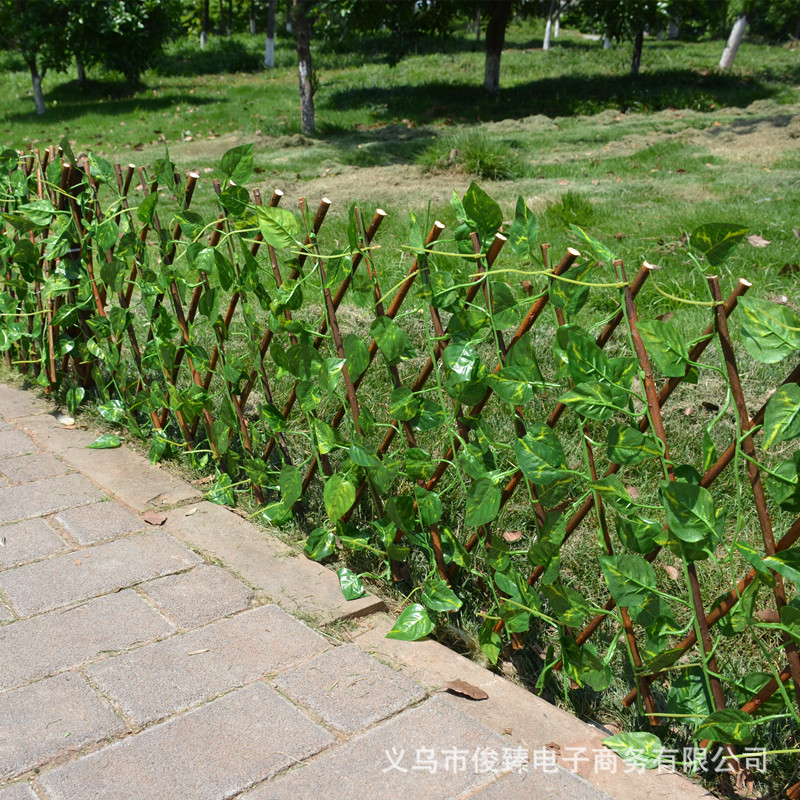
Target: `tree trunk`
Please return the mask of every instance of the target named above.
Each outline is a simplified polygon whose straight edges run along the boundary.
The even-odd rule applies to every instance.
[[[76,54],[75,59],[77,74],[77,79],[80,86],[85,86],[86,82],[86,75],[84,62],[80,56]]]
[[[208,40],[209,24],[209,4],[210,0],[204,0],[202,18],[201,26],[200,43],[201,49],[205,49]]]
[[[221,36],[224,31],[224,24],[225,18],[224,11],[223,0],[218,0],[219,10],[219,25],[217,31]]]
[[[550,6],[547,18],[543,42],[543,50],[550,50],[552,32],[554,13],[555,15],[556,4],[559,0],[551,0]]]
[[[265,47],[265,55],[264,64],[266,68],[272,69],[275,65],[275,43],[276,21],[276,0],[269,0],[267,12],[267,29]]]
[[[604,36],[603,41],[603,50],[611,49],[613,46],[613,40],[609,32],[607,31]]]
[[[475,21],[476,42],[480,42],[481,38],[481,28],[482,24],[481,17],[481,10],[479,6],[476,10]]]
[[[233,9],[232,0],[228,0],[228,18],[227,22],[226,35],[228,36],[232,36],[233,20]]]
[[[743,39],[747,24],[747,18],[746,14],[741,14],[735,22],[720,61],[719,65],[719,69],[729,71],[733,65],[739,46]]]
[[[510,16],[512,5],[511,0],[496,0],[490,4],[490,14],[485,37],[486,47],[485,75],[484,80],[484,89],[491,93],[499,93],[500,62],[504,43],[506,28]]]
[[[639,73],[641,63],[643,44],[644,31],[641,30],[637,32],[634,42],[633,53],[631,67],[631,75],[636,77]]]
[[[680,30],[680,24],[678,18],[674,18],[669,21],[667,31],[667,36],[668,40],[674,40],[679,38]]]
[[[286,14],[285,31],[288,33],[292,33],[293,29],[293,11],[292,6],[293,0],[286,0]]]
[[[39,73],[37,65],[35,60],[28,62],[31,75],[34,101],[37,115],[44,115],[46,108],[42,88],[42,82],[44,75]]]
[[[294,0],[294,28],[296,32],[299,83],[301,107],[301,130],[304,135],[312,135],[315,131],[312,78],[312,63],[310,43],[311,23],[308,17],[309,0]]]
[[[249,26],[250,34],[254,36],[257,32],[256,21],[255,0],[250,0],[249,13]]]

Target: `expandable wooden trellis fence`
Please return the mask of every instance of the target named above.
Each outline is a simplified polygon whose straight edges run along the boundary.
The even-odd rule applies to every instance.
[[[437,580],[457,587],[471,555],[485,554],[499,604],[486,635],[507,633],[516,648],[533,616],[556,618],[563,632],[561,657],[552,665],[577,682],[598,664],[585,645],[598,630],[620,623],[636,681],[624,703],[640,701],[654,726],[660,704],[652,688],[692,654],[708,679],[712,712],[730,707],[712,630],[731,614],[759,581],[769,584],[781,630],[769,677],[738,709],[754,717],[769,699],[782,694],[800,708],[800,658],[789,625],[798,623],[787,608],[796,590],[769,559],[792,548],[800,537],[800,519],[776,532],[755,447],[769,404],[748,410],[728,322],[752,284],[741,279],[725,300],[716,277],[708,277],[710,320],[677,369],[659,385],[638,319],[636,298],[654,271],[647,261],[629,282],[622,261],[613,261],[618,307],[588,345],[573,329],[571,301],[583,280],[580,251],[570,248],[551,270],[548,245],[540,246],[545,282],[530,298],[520,295],[501,309],[499,258],[509,249],[506,235],[472,229],[466,281],[446,277],[436,246],[446,228],[437,221],[409,250],[414,260],[389,292],[375,253],[385,212],[377,210],[368,225],[357,207],[350,214],[347,249],[323,255],[319,236],[331,203],[325,198],[311,216],[301,202],[300,229],[280,208],[280,190],[265,204],[260,193],[213,180],[215,208],[208,223],[192,207],[200,175],[179,176],[167,161],[152,169],[112,166],[94,156],[80,162],[54,147],[17,158],[2,153],[5,277],[2,334],[6,360],[49,391],[96,390],[107,418],[151,439],[154,459],[177,447],[217,464],[219,496],[229,497],[235,482],[248,481],[257,503],[299,509],[321,477],[328,514],[343,543],[361,542],[349,520],[365,517],[391,523],[382,545],[396,581],[409,577],[410,547],[430,552]],[[709,607],[687,537],[683,546],[688,595],[696,623],[656,656],[642,638],[643,618],[630,602],[637,591],[611,591],[607,602],[574,631],[575,614],[559,617],[551,568],[559,551],[593,515],[604,557],[633,552],[649,564],[660,562],[670,525],[650,523],[648,537],[620,534],[634,501],[618,479],[637,459],[612,459],[597,445],[599,428],[622,411],[639,422],[625,435],[656,453],[665,469],[664,481],[689,485],[698,498],[743,457],[763,547],[751,553],[752,569]],[[723,454],[707,459],[695,485],[676,475],[662,410],[711,344],[718,346],[739,426]],[[533,335],[561,330],[568,391],[541,416],[547,393],[531,400],[539,385]],[[576,424],[589,478],[578,500],[561,504],[547,487],[568,475],[554,431],[567,419]],[[530,509],[528,573],[505,565],[509,554],[492,528],[513,499]],[[462,541],[441,520],[447,478],[464,481],[468,505]],[[427,355],[405,358],[415,331],[403,329],[407,319],[428,327]],[[504,451],[487,442],[487,418],[509,412]],[[486,333],[480,346],[497,357],[494,369],[484,368],[468,335],[473,323]],[[729,763],[738,770],[737,740],[716,730]],[[344,307],[372,314],[360,327],[342,319]],[[642,402],[620,401],[614,391],[631,393],[635,375]],[[800,383],[800,363],[786,375],[781,387]],[[633,352],[627,360],[603,354],[611,341],[618,352]],[[516,325],[495,324],[511,308]]]

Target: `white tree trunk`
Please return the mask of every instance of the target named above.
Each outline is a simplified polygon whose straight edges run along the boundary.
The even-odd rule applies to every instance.
[[[42,88],[42,82],[43,76],[39,72],[35,62],[29,64],[32,81],[33,95],[37,115],[44,115],[46,108]]]
[[[729,71],[733,65],[738,49],[743,39],[747,24],[747,18],[746,14],[742,14],[735,22],[720,61],[719,65],[719,69]]]
[[[487,53],[485,63],[485,72],[484,87],[486,91],[493,93],[499,92],[499,85],[501,53]]]
[[[671,19],[668,25],[667,32],[667,38],[670,40],[678,39],[680,31],[679,23],[677,19]]]
[[[269,69],[275,68],[275,41],[274,36],[272,37],[267,36],[265,42],[265,47],[264,66]]]
[[[86,83],[86,77],[85,66],[81,57],[76,55],[75,60],[76,64],[77,76],[78,83],[82,86]]]
[[[205,30],[201,30],[200,39],[200,46],[201,50],[204,50],[207,44],[208,36],[208,32]]]
[[[551,45],[552,25],[552,16],[548,16],[546,23],[544,36],[543,43],[543,50],[548,51]]]
[[[603,39],[603,50],[610,49],[613,47],[613,40],[607,32]]]
[[[553,38],[558,38],[560,31],[560,15],[557,15],[554,21],[553,28]]]

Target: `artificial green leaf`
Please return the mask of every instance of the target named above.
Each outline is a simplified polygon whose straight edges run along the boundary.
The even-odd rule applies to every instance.
[[[625,732],[604,738],[602,744],[617,753],[622,760],[641,769],[654,769],[658,767],[664,747],[660,739],[653,733],[638,731],[636,732]]]
[[[386,638],[408,641],[414,641],[424,637],[434,630],[434,625],[422,604],[414,603],[407,607],[399,616],[391,630],[386,634]]]
[[[487,375],[485,380],[487,385],[503,400],[514,405],[525,405],[533,399],[533,391],[528,381],[526,371],[520,367],[510,366],[502,368],[498,371]]]
[[[443,510],[442,503],[438,494],[418,486],[414,488],[414,493],[422,523],[425,526],[433,525],[441,519],[443,514]]]
[[[257,206],[256,211],[259,229],[264,239],[268,244],[277,249],[287,248],[295,246],[301,230],[299,222],[292,213],[279,207],[263,206]]]
[[[459,540],[446,525],[440,531],[440,538],[442,545],[442,551],[446,564],[454,563],[463,568],[469,568],[471,561],[471,557],[469,553]]]
[[[110,422],[115,423],[122,421],[125,416],[125,408],[122,402],[118,399],[112,399],[98,406],[98,410],[103,418]]]
[[[688,351],[684,337],[680,334],[677,328],[664,321],[656,320],[641,321],[638,327],[647,351],[653,361],[662,374],[668,377],[684,377],[688,364]]]
[[[800,350],[800,317],[784,305],[754,298],[744,297],[739,300],[739,312],[737,316],[741,323],[742,339],[744,346],[752,357],[763,363],[775,363]]]
[[[655,570],[644,558],[638,555],[616,555],[612,556],[599,556],[599,562],[610,593],[617,604],[623,607],[632,607],[633,611],[644,604],[647,598],[657,586]]]
[[[558,438],[551,428],[541,423],[532,423],[523,438],[515,440],[514,450],[519,466],[526,478],[537,485],[546,485],[568,474],[565,455],[561,444]]]
[[[308,537],[304,549],[305,554],[314,561],[321,561],[335,552],[335,537],[333,532],[324,528],[315,528]]]
[[[765,409],[762,446],[766,449],[775,444],[800,437],[800,386],[794,382],[779,387],[769,400]]]
[[[499,633],[494,631],[494,619],[486,618],[480,628],[478,637],[480,647],[492,665],[497,663],[502,646],[502,639]]]
[[[469,528],[481,526],[494,520],[500,508],[501,492],[489,479],[483,478],[472,483],[467,493],[466,504],[465,525]]]
[[[350,509],[355,501],[356,494],[354,485],[337,473],[327,479],[323,493],[324,505],[329,518],[334,523]]]
[[[737,700],[739,704],[743,705],[751,699],[773,679],[773,675],[767,672],[751,672],[739,680],[737,687]],[[786,710],[786,702],[783,695],[780,691],[776,691],[752,714],[756,718],[769,715],[780,714]],[[789,680],[785,686],[788,692],[793,692],[793,683]]]
[[[667,697],[667,709],[671,714],[680,715],[692,714],[698,719],[704,719],[711,711],[713,707],[708,691],[708,686],[706,677],[700,667],[688,667],[670,673],[670,686]]]
[[[782,509],[793,512],[800,512],[800,449],[795,451],[792,458],[781,461],[766,478],[766,484],[770,494]]]
[[[703,455],[703,472],[708,471],[713,464],[717,461],[717,451],[713,440],[708,430],[704,431],[702,443]]]
[[[575,627],[582,625],[584,621],[591,613],[590,605],[578,592],[564,585],[559,580],[549,585],[542,585],[540,589],[542,595],[548,600],[553,614],[559,621],[568,626]]]
[[[343,595],[348,601],[360,598],[367,594],[360,577],[349,569],[345,567],[337,570],[337,573]]]
[[[753,741],[753,717],[741,710],[729,708],[725,708],[713,712],[698,725],[694,732],[694,738],[698,740],[708,740],[728,744],[741,744],[746,745]]]
[[[605,690],[611,682],[612,673],[610,667],[599,658],[596,648],[589,642],[580,645],[571,637],[564,633],[561,638],[564,673],[580,686],[588,686],[598,692]]]
[[[655,439],[642,433],[637,429],[629,426],[615,425],[610,428],[607,437],[607,455],[610,460],[620,465],[629,466],[639,463],[649,458],[661,456],[661,451]]]
[[[229,149],[223,156],[220,165],[220,169],[226,181],[231,181],[236,184],[243,184],[250,180],[253,169],[253,157],[254,145],[249,143]]]
[[[405,333],[395,321],[386,316],[376,317],[370,326],[370,333],[374,339],[379,349],[390,366],[397,364],[409,348],[409,343]]]
[[[584,229],[572,223],[570,227],[575,234],[590,248],[598,259],[605,262],[610,266],[617,258],[605,245],[589,236]]]
[[[800,547],[793,547],[763,558],[763,563],[769,568],[773,570],[788,580],[794,582],[796,586],[800,587]]]
[[[661,485],[661,494],[666,514],[666,521],[674,536],[686,543],[706,543],[716,538],[716,517],[713,500],[709,492],[702,487],[679,481],[663,481]]]
[[[428,452],[420,448],[408,448],[405,452],[405,470],[410,480],[418,481],[427,481],[433,474],[435,470],[435,464],[432,458]]]
[[[211,502],[222,505],[235,505],[235,498],[232,483],[230,476],[225,473],[218,473],[216,480],[206,494],[207,499]]]
[[[73,386],[66,392],[66,403],[69,413],[73,415],[83,400],[85,395],[85,388],[78,386]]]
[[[616,403],[607,384],[594,381],[589,381],[575,386],[558,400],[586,418],[600,421],[610,418],[620,408]]]
[[[389,412],[392,418],[401,421],[407,421],[413,419],[417,414],[419,410],[419,402],[411,390],[405,387],[397,387],[392,390],[390,397],[390,407]]]
[[[590,261],[570,268],[562,277],[556,278],[551,284],[549,292],[550,300],[554,307],[561,309],[567,317],[571,317],[578,313],[585,304],[590,291],[590,286],[584,284],[597,264]]]
[[[96,449],[111,449],[120,447],[122,443],[120,437],[114,434],[107,433],[100,436],[93,442],[86,447]]]
[[[498,204],[482,189],[473,181],[465,193],[463,200],[463,208],[467,216],[475,223],[482,242],[486,243],[488,239],[501,229],[503,221],[503,213]]]
[[[689,236],[689,245],[699,251],[705,256],[711,266],[716,267],[723,263],[734,246],[744,239],[748,232],[748,228],[728,223],[709,223],[700,226]]]
[[[250,202],[250,198],[246,189],[241,186],[230,185],[219,194],[218,199],[221,204],[229,214],[236,218],[242,217],[247,210]]]
[[[409,495],[402,495],[390,497],[386,504],[385,509],[389,518],[395,525],[399,529],[408,534],[414,530],[416,526],[416,520],[414,508],[414,499]]]
[[[352,333],[346,335],[343,340],[346,364],[351,381],[355,382],[362,375],[369,365],[369,349],[361,337]]]
[[[106,183],[110,185],[115,183],[115,176],[114,169],[108,161],[97,155],[90,152],[88,156],[88,163],[90,174],[95,181],[102,183]]]
[[[447,415],[441,405],[425,397],[420,403],[420,408],[419,413],[415,416],[411,422],[412,426],[417,430],[423,432],[432,431],[444,425],[447,420]]]
[[[282,502],[290,508],[299,500],[302,495],[302,475],[298,467],[291,465],[285,465],[281,470],[279,478],[279,484]]]
[[[625,547],[637,553],[645,555],[651,552],[656,547],[656,537],[662,532],[662,527],[658,522],[646,519],[636,515],[616,515],[616,528],[617,534]]]
[[[452,590],[444,580],[440,579],[426,581],[423,588],[422,599],[423,604],[433,611],[444,612],[450,612],[459,610],[462,605],[462,601]]]
[[[517,199],[514,219],[510,231],[509,236],[512,252],[516,255],[531,257],[535,256],[535,247],[538,230],[538,223],[536,218],[527,206],[522,195],[519,195]]]

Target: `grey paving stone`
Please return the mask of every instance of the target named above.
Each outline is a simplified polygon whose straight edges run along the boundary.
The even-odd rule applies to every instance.
[[[334,738],[264,684],[256,683],[185,714],[160,724],[43,775],[39,782],[53,800],[223,800],[332,744]]]
[[[52,411],[52,405],[37,397],[31,392],[0,384],[0,406],[3,418],[7,420],[38,414],[45,414]]]
[[[144,725],[248,683],[263,675],[297,663],[327,648],[326,640],[274,605],[260,607],[206,626],[87,667],[87,676],[116,704],[135,726]]]
[[[0,569],[21,565],[60,552],[68,548],[65,542],[47,522],[39,518],[35,518],[16,523],[0,526],[0,539],[5,539],[5,546],[0,548]]]
[[[55,611],[17,622],[0,629],[0,691],[6,691],[55,673],[78,666],[102,653],[124,650],[139,644],[144,644],[174,632],[174,628],[133,590],[127,590],[94,599],[71,609]]]
[[[36,452],[37,448],[33,441],[20,431],[14,429],[0,431],[0,459],[4,459],[15,456]]]
[[[21,782],[12,785],[0,790],[0,800],[39,800],[27,783]]]
[[[157,579],[146,583],[141,587],[158,606],[165,613],[182,628],[196,627],[247,608],[253,594],[248,587],[221,568],[208,565],[202,565],[189,572]]]
[[[30,482],[66,474],[70,470],[69,466],[49,453],[37,453],[29,455],[21,456],[0,461],[0,472],[14,483]]]
[[[0,622],[7,622],[13,619],[13,615],[2,605],[0,605]]]
[[[409,800],[441,800],[458,797],[489,782],[494,777],[474,768],[473,755],[483,747],[501,753],[508,743],[461,712],[445,698],[435,697],[418,707],[404,711],[390,720],[328,751],[301,767],[266,782],[243,796],[242,800],[296,800],[300,798],[346,798],[350,800],[375,800],[379,798],[403,798]],[[427,763],[433,771],[413,768]]]
[[[5,595],[13,610],[23,617],[57,608],[132,585],[145,580],[184,570],[202,561],[199,557],[163,533],[155,532],[130,537],[67,553],[0,573],[0,589]]]
[[[31,483],[0,489],[0,523],[8,522],[46,515],[66,508],[103,500],[103,494],[81,474],[69,474],[63,476],[48,478]]]
[[[589,782],[559,766],[534,769],[530,764],[526,770],[516,770],[494,782],[487,788],[476,794],[468,794],[469,800],[548,800],[564,798],[571,800],[614,800],[609,795],[593,787]]]
[[[390,669],[364,653],[354,643],[335,648],[297,667],[282,672],[274,681],[274,685],[296,702],[305,706],[329,725],[348,733],[355,733],[425,698],[426,694],[423,688],[407,677]]]
[[[0,780],[9,780],[60,756],[124,731],[123,723],[88,685],[81,676],[73,673],[64,674],[0,695]]]
[[[116,538],[123,535],[147,529],[147,524],[122,506],[112,501],[100,503],[68,509],[59,513],[54,520],[64,527],[71,539],[79,544],[89,544]]]

